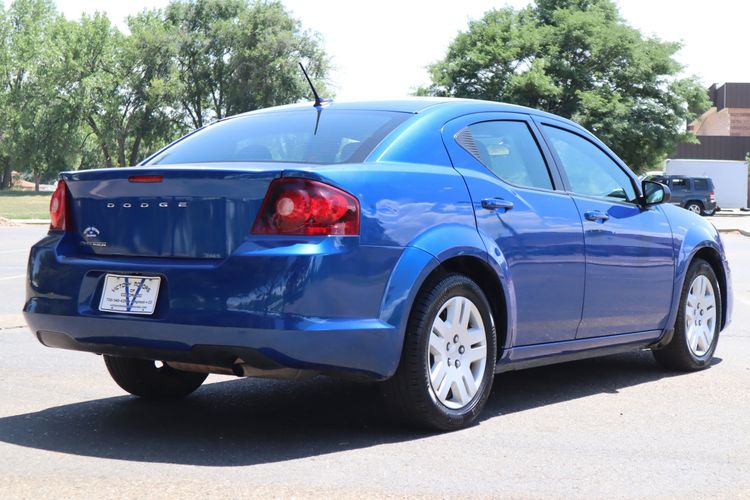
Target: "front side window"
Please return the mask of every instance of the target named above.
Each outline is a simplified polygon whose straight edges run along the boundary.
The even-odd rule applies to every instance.
[[[236,117],[209,126],[175,144],[147,163],[153,165],[238,162],[284,162],[318,164],[361,163],[385,137],[401,123],[413,115],[408,113],[379,111],[323,109],[320,113],[310,105],[309,109],[264,112]]]
[[[518,186],[547,189],[553,189],[552,181],[545,161],[537,144],[525,122],[519,121],[488,121],[474,124],[469,126],[460,133],[457,139],[461,145],[501,179],[507,182]]]
[[[636,193],[630,177],[607,155],[599,148],[591,142],[578,135],[556,127],[544,125],[544,130],[560,160],[569,182],[571,191],[578,194],[620,201],[634,202],[636,198]]]

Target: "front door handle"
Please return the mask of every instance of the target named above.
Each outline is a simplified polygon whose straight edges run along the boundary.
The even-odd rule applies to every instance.
[[[512,209],[514,205],[512,202],[501,198],[484,198],[481,202],[482,207],[489,210],[496,210],[503,209],[506,211]]]
[[[587,220],[602,223],[609,219],[608,215],[598,210],[594,210],[590,211],[584,212],[584,216]]]

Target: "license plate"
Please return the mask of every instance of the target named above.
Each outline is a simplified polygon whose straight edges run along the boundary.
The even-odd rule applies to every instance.
[[[161,278],[157,277],[129,276],[125,275],[106,274],[105,281],[99,307],[100,311],[147,315],[153,314],[156,304]]]

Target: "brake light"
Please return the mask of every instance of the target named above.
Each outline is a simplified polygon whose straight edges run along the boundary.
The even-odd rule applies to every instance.
[[[360,209],[358,200],[352,195],[335,187],[316,181],[298,178],[282,178],[272,182],[253,226],[252,233],[257,234],[314,235],[359,235],[359,228]]]
[[[51,222],[50,226],[50,230],[60,230],[65,231],[68,227],[68,192],[66,184],[63,180],[59,180],[50,201],[50,218]]]
[[[709,193],[709,197],[711,202],[714,202],[715,200],[715,195],[713,191]]]
[[[129,182],[138,183],[159,183],[163,181],[163,176],[159,175],[135,175],[128,178]]]

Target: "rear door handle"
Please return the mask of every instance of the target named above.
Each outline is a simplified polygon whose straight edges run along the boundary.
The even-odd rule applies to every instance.
[[[482,207],[489,210],[496,210],[503,209],[506,211],[512,209],[514,205],[511,201],[505,200],[501,198],[484,198],[481,202]]]
[[[609,219],[608,215],[598,210],[594,210],[590,211],[584,212],[584,216],[587,220],[602,223]]]

